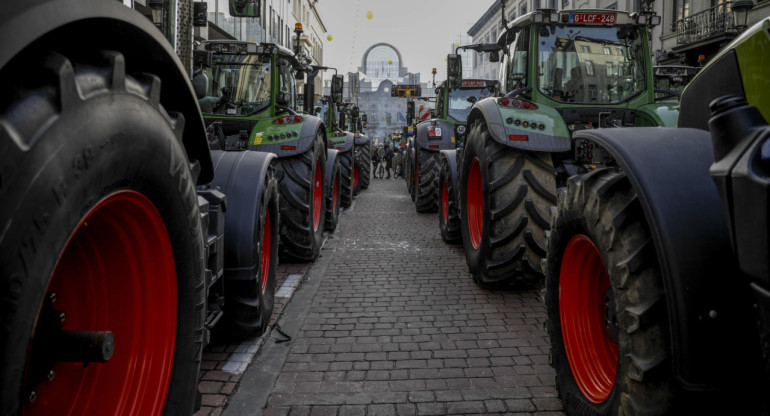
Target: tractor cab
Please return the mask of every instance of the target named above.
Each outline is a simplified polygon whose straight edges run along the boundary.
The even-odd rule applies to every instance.
[[[682,65],[660,65],[653,67],[654,83],[655,87],[656,99],[661,100],[677,100],[686,86],[699,71],[699,67],[686,66]]]
[[[443,82],[436,88],[437,103],[432,118],[450,121],[454,124],[461,123],[465,123],[473,105],[478,101],[484,98],[497,96],[500,90],[500,83],[495,80],[471,79],[461,79],[457,86],[451,87],[447,80]]]

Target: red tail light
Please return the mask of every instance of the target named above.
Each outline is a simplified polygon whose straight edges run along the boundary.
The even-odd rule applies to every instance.
[[[430,145],[429,148],[433,149],[437,149],[440,147],[437,145]]]
[[[296,146],[281,146],[281,150],[296,150]]]
[[[287,116],[278,118],[272,122],[274,123],[272,124],[277,124],[281,125],[286,124],[291,124],[298,123],[303,121],[303,117],[298,115],[294,116]]]
[[[527,100],[514,98],[503,97],[498,100],[498,103],[501,105],[510,107],[514,108],[531,110],[538,109],[537,105]]]
[[[441,128],[439,127],[429,127],[428,132],[428,136],[431,137],[440,137],[442,134]]]
[[[509,138],[510,141],[528,141],[528,136],[526,135],[510,135]]]

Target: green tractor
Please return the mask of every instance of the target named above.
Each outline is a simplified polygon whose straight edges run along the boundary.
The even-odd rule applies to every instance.
[[[210,135],[211,148],[229,151],[252,150],[274,153],[279,157],[275,167],[280,197],[280,258],[304,261],[314,260],[320,251],[325,223],[327,200],[339,178],[330,176],[338,172],[336,152],[327,152],[326,129],[321,119],[312,115],[300,114],[296,111],[296,75],[313,70],[303,56],[298,57],[288,49],[273,44],[236,41],[206,41],[201,44],[196,52],[200,68],[209,79],[209,88],[199,101]]]
[[[143,6],[133,10],[116,1],[84,0],[17,0],[4,2],[0,20],[0,85],[4,91],[0,104],[0,308],[0,415],[102,414],[189,415],[195,411],[202,349],[209,341],[209,329],[234,338],[251,338],[264,332],[272,315],[276,276],[279,211],[275,154],[252,151],[211,151],[196,96],[207,86],[201,72],[187,72],[193,65],[193,10],[196,24],[206,25],[206,3],[187,0],[164,1],[156,11]]]
[[[556,190],[568,177],[591,168],[593,162],[605,156],[590,145],[574,140],[574,133],[585,129],[642,126],[674,126],[677,118],[676,102],[656,103],[648,32],[651,26],[660,22],[660,17],[651,12],[630,13],[612,10],[571,10],[557,11],[541,9],[521,16],[508,25],[496,44],[478,46],[478,50],[490,52],[490,60],[499,60],[498,50],[505,52],[501,67],[504,96],[480,100],[473,106],[467,120],[469,128],[463,151],[447,150],[442,152],[448,170],[444,175],[453,186],[446,199],[457,201],[455,210],[447,215],[446,224],[459,222],[465,256],[474,280],[481,286],[499,286],[519,282],[538,286],[544,277],[541,262],[546,254],[546,235],[549,228],[551,208],[556,204]]]
[[[499,82],[494,80],[462,79],[462,74],[458,77],[453,77],[438,85],[436,89],[436,106],[432,113],[432,118],[417,124],[414,145],[415,161],[413,185],[417,212],[435,212],[441,204],[440,217],[443,221],[448,202],[444,202],[448,196],[446,189],[446,181],[440,182],[439,178],[441,169],[440,151],[454,149],[461,146],[467,131],[466,122],[472,106],[478,101],[486,97],[495,96],[499,93]],[[450,59],[448,65],[456,64],[456,60]],[[444,231],[446,227],[442,227],[442,236],[446,234]],[[450,236],[453,230],[448,230]],[[452,55],[451,58],[459,55]]]
[[[327,139],[329,148],[339,151],[341,176],[340,197],[342,207],[347,208],[352,205],[354,194],[355,170],[354,156],[355,140],[354,133],[343,130],[339,118],[339,107],[342,101],[343,76],[334,75],[332,79],[332,89],[331,96],[322,97],[320,101],[314,104],[314,113],[325,121]]]
[[[354,151],[353,184],[354,195],[357,195],[362,190],[368,188],[370,182],[372,145],[369,136],[364,133],[368,120],[367,115],[360,113],[360,109],[357,105],[350,103],[345,103],[340,109],[339,115],[340,123],[346,131],[353,133],[355,146]]]
[[[557,374],[558,391],[568,414],[616,415],[621,414],[671,415],[690,414],[768,414],[770,410],[770,253],[770,117],[769,79],[770,19],[766,18],[740,35],[697,73],[682,94],[677,128],[586,129],[574,134],[574,141],[592,152],[591,168],[581,170],[560,185],[546,248],[545,300],[551,348],[550,357]]]

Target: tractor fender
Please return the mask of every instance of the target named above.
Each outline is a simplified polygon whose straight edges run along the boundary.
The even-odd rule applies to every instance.
[[[323,122],[320,118],[313,116],[305,115],[302,127],[299,136],[296,140],[288,141],[284,141],[277,143],[271,143],[266,140],[267,133],[254,136],[255,143],[260,142],[262,143],[249,146],[249,150],[274,153],[279,157],[288,157],[304,153],[312,148],[316,136],[319,131],[323,134],[323,147],[327,147],[326,129]],[[275,135],[277,130],[280,135],[280,130],[274,129],[270,133]],[[260,128],[260,124],[254,127],[255,131]]]
[[[332,190],[334,178],[332,177],[333,173],[333,169],[336,162],[339,151],[334,149],[327,149],[326,170],[325,185],[330,192]]]
[[[277,164],[277,156],[272,153],[249,151],[227,151],[215,150],[211,152],[214,165],[214,177],[211,183],[211,187],[224,193],[227,197],[227,208],[225,213],[224,250],[225,276],[230,280],[252,280],[259,270],[259,265],[254,262],[255,255],[250,251],[255,241],[259,241],[258,231],[259,211],[269,169]]]
[[[646,128],[581,130],[575,134],[575,139],[588,139],[601,146],[612,155],[625,172],[638,196],[651,234],[661,269],[673,353],[672,370],[682,388],[693,391],[708,391],[741,378],[737,372],[745,370],[751,355],[746,349],[751,331],[745,327],[754,321],[743,315],[747,298],[741,293],[747,286],[740,282],[735,259],[730,243],[728,228],[718,193],[708,171],[714,160],[710,134],[703,130],[680,128],[644,127]]]
[[[420,148],[425,150],[434,151],[453,149],[455,148],[455,132],[453,124],[443,120],[436,119],[432,119],[420,123],[416,127],[416,135],[415,140]],[[442,136],[438,137],[429,137],[429,127],[436,127],[441,129]]]
[[[0,15],[0,35],[3,40],[3,46],[0,50],[0,68],[4,67],[24,50],[38,48],[82,55],[84,47],[91,51],[114,50],[123,54],[131,73],[147,72],[161,78],[161,92],[160,101],[166,110],[183,113],[185,121],[182,141],[190,161],[197,161],[200,167],[197,185],[208,183],[213,178],[213,169],[203,120],[189,77],[170,44],[147,18],[115,1],[85,0],[29,0],[3,3],[3,11]],[[87,34],[98,34],[88,38],[88,46],[84,46],[81,40]]]
[[[457,160],[457,150],[454,149],[450,150],[440,150],[440,158],[443,160],[447,160],[451,175],[451,180],[454,187],[453,189],[458,189],[459,180],[459,176]],[[459,199],[459,192],[454,196]]]
[[[493,140],[508,147],[533,151],[556,152],[570,151],[572,140],[567,136],[547,134],[557,130],[564,130],[563,121],[560,116],[545,116],[532,110],[524,110],[506,109],[513,117],[508,116],[505,118],[529,120],[533,117],[537,117],[539,122],[545,125],[546,129],[542,131],[521,126],[507,125],[505,124],[496,98],[487,98],[477,102],[472,108],[467,124],[470,131],[477,120],[485,124]],[[510,140],[509,136],[526,136],[528,140]]]
[[[355,137],[355,145],[358,146],[362,146],[367,144],[371,141],[370,140],[368,136],[364,134],[355,134],[354,139]]]

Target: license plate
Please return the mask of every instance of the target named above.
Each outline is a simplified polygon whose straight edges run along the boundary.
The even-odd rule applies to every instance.
[[[591,24],[614,24],[616,20],[616,14],[610,13],[570,13],[570,23]]]

